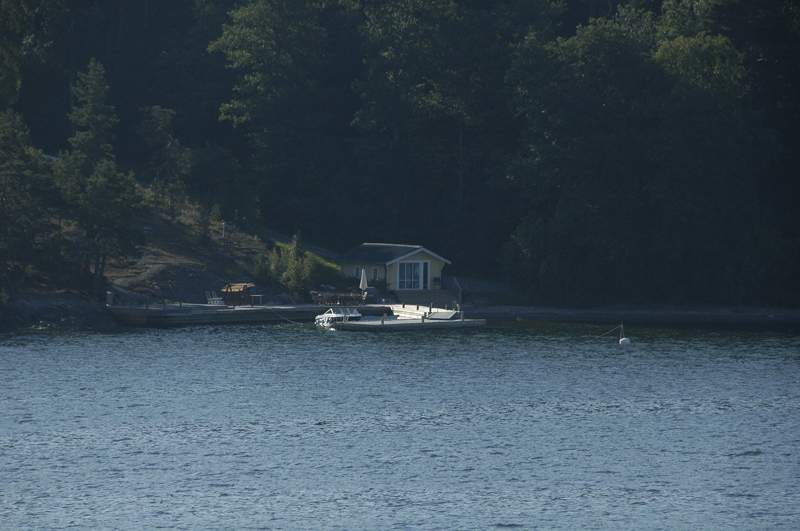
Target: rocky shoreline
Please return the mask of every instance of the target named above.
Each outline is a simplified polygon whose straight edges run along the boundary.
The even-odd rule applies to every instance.
[[[26,298],[7,303],[0,304],[0,331],[5,332],[23,331],[96,330],[110,330],[121,328],[103,303],[87,300],[79,296],[71,295],[60,295],[56,296]]]
[[[486,306],[471,308],[465,311],[465,317],[485,319],[490,322],[544,322],[606,324],[623,323],[633,325],[739,328],[784,331],[796,333],[800,332],[800,309],[758,308],[621,308],[599,309],[566,309],[520,306]],[[60,294],[56,296],[29,297],[8,303],[0,304],[0,332],[73,331],[87,330],[110,331],[123,329],[102,302],[86,300],[78,294]]]

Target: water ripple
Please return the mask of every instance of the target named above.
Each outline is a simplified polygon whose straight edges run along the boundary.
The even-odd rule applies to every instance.
[[[425,529],[549,528],[554,529],[797,528],[800,521],[800,464],[797,459],[800,424],[800,339],[790,335],[636,329],[633,349],[621,350],[613,343],[587,342],[598,333],[591,327],[565,325],[486,329],[465,334],[413,334],[394,337],[321,333],[312,327],[277,326],[140,330],[122,334],[79,333],[4,337],[0,348],[0,528],[29,529]]]

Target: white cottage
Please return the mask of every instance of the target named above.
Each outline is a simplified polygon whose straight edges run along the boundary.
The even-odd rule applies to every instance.
[[[394,291],[399,295],[403,292],[430,290],[440,290],[442,286],[442,268],[452,262],[420,246],[377,243],[365,243],[344,253],[336,259],[345,275],[360,278],[362,270],[366,271],[367,280],[385,280],[388,291]]]

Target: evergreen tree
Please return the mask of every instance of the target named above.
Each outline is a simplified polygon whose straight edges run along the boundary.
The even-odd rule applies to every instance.
[[[200,204],[204,228],[212,205],[288,233],[298,231],[332,248],[345,248],[374,238],[424,244],[450,257],[457,268],[496,275],[494,257],[511,234],[504,264],[523,287],[549,301],[759,301],[797,301],[800,290],[798,179],[800,10],[795,0],[536,0],[532,1],[416,0],[301,2],[218,0],[130,3],[87,0],[0,0],[0,109],[13,104],[31,128],[27,143],[53,152],[73,146],[54,167],[65,203],[47,186],[49,165],[28,156],[4,155],[3,253],[16,248],[16,272],[44,264],[45,248],[61,249],[55,233],[23,215],[17,225],[7,215],[27,204],[42,220],[63,218],[77,222],[84,234],[81,268],[101,280],[103,240],[109,242],[108,259],[125,247],[124,223],[115,226],[122,239],[100,235],[98,201],[115,206],[108,219],[129,217],[117,199],[133,192],[133,183],[115,167],[146,167],[174,192],[186,189]],[[143,108],[149,109],[151,144],[136,135]],[[102,58],[107,70],[94,60],[86,73],[77,73],[92,57]]]
[[[299,234],[295,234],[290,245],[285,249],[275,246],[269,253],[267,258],[271,275],[291,292],[298,293],[308,289],[315,272],[315,261],[306,255],[301,242]]]
[[[369,193],[366,203],[381,203],[390,189],[391,201],[382,208],[384,217],[369,213],[375,238],[390,232],[403,241],[423,238],[423,242],[462,263],[475,257],[470,251],[477,245],[491,253],[497,249],[496,232],[509,230],[508,222],[515,200],[488,182],[503,156],[499,155],[516,141],[517,128],[505,100],[504,78],[511,63],[511,50],[530,25],[547,34],[558,8],[546,0],[522,3],[395,0],[388,2],[359,2],[365,18],[360,31],[364,42],[365,75],[355,85],[363,101],[353,120],[359,131],[357,148],[364,189]],[[432,216],[439,211],[448,213],[431,224]],[[399,218],[405,219],[401,228],[396,225]]]
[[[108,86],[106,82],[102,65],[94,59],[89,62],[88,72],[78,74],[78,81],[73,88],[76,100],[81,104],[73,108],[69,118],[76,128],[75,134],[69,139],[74,148],[72,152],[62,154],[62,160],[57,169],[57,177],[73,218],[82,229],[84,237],[81,261],[83,274],[90,279],[93,296],[98,297],[103,279],[106,263],[109,258],[132,255],[142,239],[141,233],[132,226],[132,216],[140,201],[132,173],[125,174],[118,172],[111,147],[113,136],[112,129],[117,122],[113,107],[107,103]]]
[[[204,245],[210,243],[210,230],[212,210],[216,205],[227,219],[243,220],[247,212],[254,212],[253,199],[244,190],[240,166],[230,150],[209,143],[202,148],[192,150],[190,157],[190,167],[187,177],[188,188],[198,204],[201,233],[200,243]]]
[[[752,302],[755,292],[743,288],[770,262],[744,242],[762,241],[763,223],[756,192],[756,176],[763,154],[774,150],[769,132],[739,104],[744,93],[741,57],[724,37],[688,33],[696,21],[682,21],[679,32],[646,27],[652,19],[629,12],[617,22],[601,18],[578,30],[574,37],[543,44],[532,35],[523,47],[511,78],[517,84],[517,109],[529,124],[524,149],[510,175],[532,203],[531,212],[512,238],[505,261],[511,273],[544,303],[573,304],[658,300],[676,302]],[[673,17],[660,22],[675,24]]]
[[[164,207],[173,221],[181,208],[185,192],[184,179],[189,170],[191,151],[181,145],[180,141],[173,135],[172,123],[175,112],[170,109],[164,109],[159,106],[154,106],[143,109],[144,118],[138,133],[143,137],[146,143],[152,147],[153,153],[148,165],[148,169],[153,177],[151,188],[159,203]]]
[[[42,153],[31,146],[27,128],[18,114],[8,110],[0,112],[0,292],[10,296],[25,286],[28,265],[36,264],[41,269],[52,266],[55,260],[48,260],[59,246],[53,244],[54,227],[51,221],[52,214],[56,213],[60,205],[58,195],[53,187],[52,178],[42,158]]]
[[[340,185],[347,180],[349,124],[355,99],[351,92],[353,67],[359,64],[358,56],[342,53],[353,46],[354,27],[348,15],[335,4],[294,0],[278,3],[265,0],[256,0],[232,12],[231,23],[224,26],[223,35],[209,46],[210,51],[224,53],[230,65],[239,75],[232,100],[221,107],[221,118],[246,131],[252,146],[251,167],[258,176],[256,192],[262,207],[261,217],[273,226],[288,230],[306,227],[330,228],[336,210],[330,201],[320,201],[321,196],[342,201],[347,200],[347,188]]]
[[[89,62],[87,73],[78,73],[78,82],[72,86],[72,93],[81,106],[73,106],[69,119],[75,128],[75,132],[69,141],[73,149],[73,157],[80,158],[79,165],[91,166],[104,159],[113,159],[112,144],[114,137],[113,129],[119,121],[112,106],[108,102],[108,95],[109,87],[105,79],[105,69],[95,58]]]

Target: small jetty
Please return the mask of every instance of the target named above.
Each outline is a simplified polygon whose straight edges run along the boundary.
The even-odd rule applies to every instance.
[[[128,326],[151,327],[164,328],[197,325],[247,324],[254,324],[286,321],[293,322],[313,322],[320,308],[314,305],[280,306],[234,306],[178,303],[164,303],[158,305],[136,306],[108,306],[109,310],[120,324]]]
[[[261,295],[249,295],[245,298],[237,295],[237,290],[233,288],[234,297],[223,290],[223,297],[217,297],[215,292],[207,293],[208,304],[160,301],[154,302],[147,296],[132,294],[107,293],[106,305],[109,311],[121,325],[129,326],[165,328],[198,325],[250,324],[285,322],[312,322],[320,312],[321,307],[313,304],[273,305],[261,305]],[[377,306],[367,311],[367,315],[381,315],[389,309],[384,306]]]
[[[161,302],[153,303],[144,298],[121,298],[116,294],[108,293],[107,308],[120,324],[127,326],[165,328],[198,325],[252,324],[285,322],[298,323],[313,323],[317,316],[334,307],[311,304],[272,306],[254,304],[236,306],[215,301],[211,304]],[[363,318],[358,321],[346,321],[336,326],[337,330],[381,332],[419,330],[446,330],[480,327],[486,324],[485,319],[464,319],[463,312],[435,308],[431,306],[417,306],[369,304],[355,307]]]

